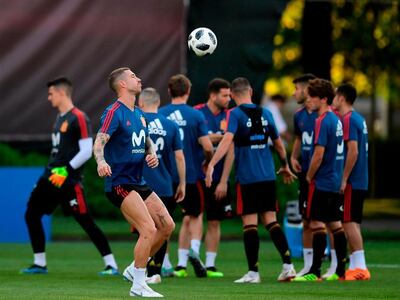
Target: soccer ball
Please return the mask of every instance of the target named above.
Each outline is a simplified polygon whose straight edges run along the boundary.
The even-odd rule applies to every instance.
[[[215,34],[208,28],[204,27],[201,27],[196,29],[191,32],[188,38],[188,48],[194,52],[197,56],[201,56],[208,55],[213,53],[217,46],[217,39]]]

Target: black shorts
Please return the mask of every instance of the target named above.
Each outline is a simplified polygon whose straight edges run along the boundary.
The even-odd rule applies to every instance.
[[[80,215],[88,213],[88,209],[84,194],[82,183],[69,183],[65,184],[60,188],[56,187],[52,184],[51,184],[47,178],[41,177],[36,184],[31,194],[27,205],[31,209],[37,211],[41,214],[49,215],[54,212],[58,205],[61,205],[62,210],[65,215]]]
[[[306,180],[306,174],[304,173],[300,173],[298,174],[299,184],[299,197],[298,195],[299,201],[299,213],[302,215],[303,219],[306,219],[306,211],[308,195],[309,185],[307,181]]]
[[[195,182],[197,183],[191,184],[186,184],[186,194],[184,200],[180,202],[180,204],[182,208],[182,214],[197,217],[203,212],[204,208],[204,191],[202,185],[200,181]]]
[[[107,197],[113,205],[119,208],[120,208],[123,201],[128,195],[132,190],[137,192],[143,200],[144,201],[146,200],[153,191],[146,185],[123,184],[116,186],[112,187],[112,191],[110,192],[106,192]]]
[[[164,196],[160,196],[161,201],[163,202],[167,209],[169,214],[170,214],[172,217],[177,205],[175,198],[173,197],[175,196],[168,197]]]
[[[202,187],[204,191],[204,201],[205,207],[206,217],[208,221],[212,221],[216,220],[220,221],[225,218],[225,206],[230,205],[231,201],[229,183],[228,185],[227,194],[225,198],[218,200],[215,197],[215,190],[218,184],[219,183],[212,183],[211,187],[207,188],[204,181],[202,181]]]
[[[307,219],[311,220],[320,221],[326,223],[338,221],[341,221],[343,213],[343,200],[339,193],[317,190],[313,181],[309,186],[309,195],[307,203],[306,215]]]
[[[237,197],[237,215],[244,215],[258,213],[263,213],[269,211],[277,211],[276,190],[275,181],[264,181],[248,184],[241,184],[237,183],[236,187]]]
[[[349,222],[355,222],[361,224],[362,220],[363,210],[363,205],[365,197],[366,197],[367,191],[363,190],[358,190],[352,189],[351,184],[347,184],[345,189],[344,196],[344,201],[343,218],[342,220],[344,223]]]

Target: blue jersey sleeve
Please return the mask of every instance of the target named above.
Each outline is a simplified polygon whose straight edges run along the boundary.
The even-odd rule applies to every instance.
[[[326,147],[328,140],[328,129],[327,122],[324,122],[322,119],[322,121],[317,123],[316,128],[316,134],[314,144]]]
[[[110,109],[105,110],[101,117],[100,128],[99,133],[105,133],[111,136],[119,126],[119,120],[118,115],[115,109],[112,108]]]
[[[238,118],[236,114],[234,109],[230,110],[229,110],[227,114],[227,118],[228,122],[227,131],[233,134],[235,134],[238,128]]]

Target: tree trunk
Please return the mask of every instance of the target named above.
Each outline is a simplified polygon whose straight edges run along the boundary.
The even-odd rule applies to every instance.
[[[302,57],[303,69],[305,73],[312,73],[318,77],[330,80],[330,70],[331,68],[330,61],[333,54],[332,29],[331,17],[332,9],[332,4],[328,1],[319,2],[313,1],[306,1],[305,3],[302,21]]]

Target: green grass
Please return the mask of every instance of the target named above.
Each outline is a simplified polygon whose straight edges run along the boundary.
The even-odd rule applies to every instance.
[[[221,245],[220,252],[217,258],[217,267],[226,274],[223,279],[197,279],[189,266],[189,277],[185,279],[173,278],[164,279],[155,289],[170,299],[352,299],[381,299],[398,298],[400,260],[399,253],[400,241],[367,241],[365,245],[369,267],[372,275],[372,280],[368,282],[333,282],[311,283],[279,283],[275,281],[280,271],[280,263],[279,258],[270,241],[263,241],[260,250],[260,271],[262,278],[262,284],[244,285],[236,284],[232,282],[243,275],[247,270],[242,243],[238,241],[224,241]],[[53,242],[48,245],[47,254],[49,271],[49,275],[22,275],[17,272],[30,264],[32,255],[30,245],[26,244],[0,244],[0,299],[128,299],[129,283],[123,281],[121,277],[99,277],[96,273],[102,269],[103,265],[102,261],[94,246],[89,242]],[[112,247],[121,269],[129,263],[132,257],[132,242],[112,242]],[[174,263],[176,261],[176,243],[172,243],[170,252]],[[301,261],[295,259],[295,264],[299,270],[302,265]]]

